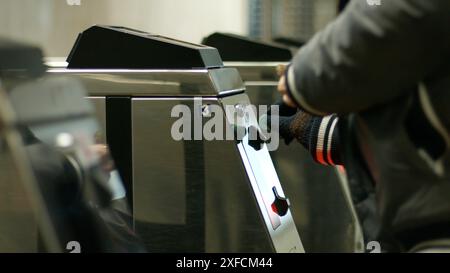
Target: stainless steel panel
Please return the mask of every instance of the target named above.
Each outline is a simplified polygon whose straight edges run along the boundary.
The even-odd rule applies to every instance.
[[[122,228],[126,228],[126,224],[120,220],[119,226],[115,227],[116,221],[109,218],[115,214],[104,202],[105,190],[111,190],[114,203],[118,202],[116,190],[111,184],[121,184],[121,180],[113,175],[107,154],[97,150],[94,144],[94,137],[100,130],[96,120],[92,118],[95,109],[83,98],[86,94],[77,82],[69,79],[49,77],[25,84],[11,91],[6,101],[11,101],[11,114],[7,124],[8,142],[13,148],[14,164],[20,171],[16,183],[25,185],[34,210],[34,216],[30,215],[29,219],[37,219],[39,223],[39,231],[43,244],[39,244],[39,251],[62,251],[70,241],[78,241],[86,251],[115,251],[120,248],[121,242],[116,242],[117,238],[121,238]],[[72,224],[82,218],[85,227]],[[0,124],[5,112],[1,110]],[[122,209],[121,213],[121,218],[127,212]],[[102,236],[96,236],[94,232],[100,232]],[[34,242],[38,244],[37,235]],[[98,105],[103,105],[101,99]],[[0,109],[5,109],[4,103]],[[101,206],[102,210],[96,210]]]
[[[246,83],[255,81],[260,83],[266,81],[272,82],[278,81],[279,77],[277,73],[277,66],[281,64],[284,65],[288,65],[288,63],[272,62],[224,62],[225,67],[233,68],[237,69],[243,80]]]
[[[174,141],[171,135],[171,128],[176,119],[171,117],[171,108],[183,101],[177,100],[153,100],[152,99],[132,99],[133,133],[133,161],[134,217],[138,220],[152,223],[163,224],[184,225],[186,221],[186,181],[185,156],[189,156],[191,160],[195,160],[195,153],[185,155],[183,142]]]
[[[41,238],[45,238],[50,251],[59,251],[57,244],[56,235],[49,220],[47,207],[43,201],[39,191],[30,161],[28,148],[23,143],[28,140],[22,129],[17,129],[17,122],[16,111],[10,103],[9,97],[3,87],[5,86],[0,85],[0,179],[0,184],[3,188],[0,194],[1,200],[5,202],[0,210],[0,214],[2,225],[1,242],[2,240],[1,250],[7,252],[38,252],[38,227],[40,231]]]
[[[65,75],[77,78],[89,91],[89,95],[94,96],[119,95],[134,96],[207,96],[215,96],[219,94],[227,94],[244,90],[244,85],[236,69],[228,68],[205,70],[82,70],[58,68],[48,69],[48,73],[56,75]]]
[[[192,113],[202,113],[194,110],[195,104],[193,99],[155,98],[134,98],[133,103],[133,160],[134,212],[136,229],[144,239],[150,251],[175,252],[179,251],[206,252],[302,252],[301,243],[290,214],[281,219],[281,227],[273,231],[258,185],[266,183],[261,171],[262,167],[272,175],[270,182],[278,186],[282,192],[272,165],[267,149],[251,158],[241,151],[235,141],[174,141],[170,133],[172,124],[179,118],[170,118],[172,107],[181,104],[188,106]],[[218,100],[214,98],[203,99],[202,104],[218,105],[219,101],[229,104],[243,101],[249,103],[246,95],[237,95]],[[273,193],[269,191],[265,193],[267,200],[271,200]],[[259,171],[250,169],[252,164],[259,167]],[[250,163],[257,158],[258,162]]]

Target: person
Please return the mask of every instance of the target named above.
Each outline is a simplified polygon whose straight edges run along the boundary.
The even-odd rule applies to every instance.
[[[322,31],[318,33],[297,53],[281,78],[278,87],[283,99],[283,106],[298,108],[298,112],[280,110],[280,134],[288,142],[296,139],[309,150],[316,161],[322,164],[344,166],[355,207],[362,226],[366,242],[379,241],[384,251],[402,252],[427,250],[450,251],[450,135],[450,91],[450,0],[407,0],[381,1],[381,5],[369,5],[366,0],[353,0],[337,18]]]

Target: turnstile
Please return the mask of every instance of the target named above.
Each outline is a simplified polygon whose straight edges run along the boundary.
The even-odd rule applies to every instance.
[[[256,114],[247,107],[250,103],[243,83],[236,69],[224,68],[218,52],[213,48],[188,43],[125,28],[95,26],[82,33],[70,55],[68,69],[49,69],[50,74],[78,78],[88,90],[90,98],[96,102],[99,111],[105,118],[106,136],[119,170],[127,184],[127,192],[132,201],[135,229],[143,239],[149,252],[304,252],[303,247],[289,208],[290,203],[285,196],[265,143],[260,137]],[[211,138],[204,134],[208,127],[216,134]],[[228,138],[220,132],[227,132]]]
[[[281,140],[279,148],[271,153],[274,164],[282,185],[290,198],[292,206],[292,213],[298,229],[302,235],[303,243],[307,252],[361,252],[364,248],[362,234],[349,192],[345,176],[339,173],[339,169],[319,165],[312,160],[310,154],[299,144],[293,143],[288,146]],[[277,89],[279,77],[277,69],[280,64],[287,65],[292,58],[289,48],[273,44],[268,44],[232,34],[222,33],[214,33],[203,40],[204,44],[216,47],[222,55],[226,67],[236,68],[244,81],[246,90],[252,104],[257,105],[270,105],[280,99]]]

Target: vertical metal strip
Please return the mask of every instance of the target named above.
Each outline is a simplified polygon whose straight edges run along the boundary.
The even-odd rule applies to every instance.
[[[132,148],[132,110],[131,97],[106,97],[106,139],[111,151],[112,156],[115,162],[117,168],[122,178],[126,192],[127,198],[131,211],[133,211],[133,171]]]

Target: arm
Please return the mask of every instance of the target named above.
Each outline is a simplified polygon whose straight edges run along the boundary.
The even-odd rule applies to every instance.
[[[338,124],[339,118],[335,115],[329,115],[331,116],[320,117],[316,116],[311,118],[310,124],[306,130],[302,142],[299,138],[299,141],[310,153],[313,159],[317,162],[324,165],[332,165],[330,166],[342,165],[339,137],[338,128]]]
[[[329,113],[344,113],[360,111],[390,101],[403,95],[407,89],[435,73],[449,59],[450,33],[450,0],[382,0],[381,6],[369,6],[366,0],[353,0],[341,15],[324,30],[313,37],[311,41],[296,54],[290,67],[286,72],[286,83],[289,95],[301,108],[318,115],[325,115]]]

